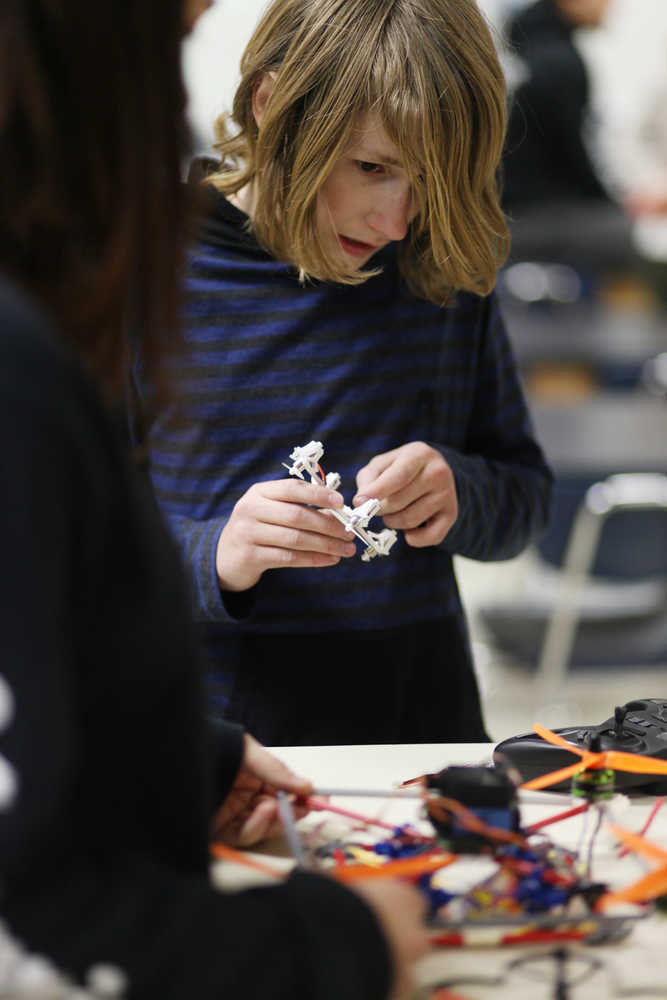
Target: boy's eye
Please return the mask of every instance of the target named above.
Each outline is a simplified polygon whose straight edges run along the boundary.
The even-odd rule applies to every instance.
[[[382,164],[379,164],[367,161],[357,161],[359,167],[362,172],[367,173],[373,173],[380,172],[384,169]]]

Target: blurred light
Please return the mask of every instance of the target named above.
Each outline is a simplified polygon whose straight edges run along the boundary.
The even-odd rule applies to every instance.
[[[4,729],[10,722],[14,713],[14,700],[12,692],[4,678],[0,674],[0,730]]]
[[[580,298],[582,291],[582,282],[578,274],[572,267],[558,264],[546,265],[549,296],[552,300],[565,303],[575,302]]]
[[[4,758],[0,756],[0,811],[8,810],[13,805],[18,788],[18,779],[15,770]]]
[[[586,505],[592,513],[601,516],[609,513],[613,506],[614,500],[610,486],[605,482],[600,482],[591,486],[587,491],[585,499]]]
[[[571,303],[578,300],[582,293],[582,282],[577,272],[567,265],[530,262],[519,262],[507,268],[503,276],[504,286],[518,300],[530,303],[544,301]]]
[[[656,395],[663,397],[667,396],[667,351],[645,362],[642,367],[641,378],[643,384],[648,390]]]
[[[534,302],[544,299],[548,289],[548,285],[543,267],[537,264],[526,262],[511,265],[505,272],[504,281],[507,288],[517,299],[527,302]]]

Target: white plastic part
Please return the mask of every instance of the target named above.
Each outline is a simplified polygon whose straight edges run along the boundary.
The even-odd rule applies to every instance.
[[[346,506],[344,509],[348,515],[350,526],[357,525],[366,529],[371,518],[380,512],[381,508],[381,504],[379,500],[375,499],[369,499],[358,507],[352,509]]]
[[[368,532],[368,535],[373,544],[373,549],[369,555],[369,550],[361,556],[363,561],[369,561],[375,555],[380,555],[384,556],[389,555],[390,550],[397,540],[397,533],[394,529],[385,528],[380,533]]]
[[[377,555],[387,556],[397,539],[396,531],[387,528],[377,533],[366,530],[370,519],[382,511],[382,503],[377,499],[371,498],[355,509],[345,505],[340,509],[326,509],[329,514],[334,516],[345,526],[346,530],[352,533],[363,542],[366,547],[361,557],[363,562],[368,562]],[[308,473],[312,482],[322,483],[322,475],[319,463],[325,451],[322,443],[314,440],[303,446],[296,446],[289,455],[293,465],[282,463],[291,475],[304,479],[304,472]],[[325,478],[326,487],[336,490],[340,487],[341,477],[337,472],[329,472]]]
[[[318,472],[318,464],[324,452],[322,443],[314,440],[303,446],[298,446],[293,449],[289,456],[293,464],[290,466],[285,463],[282,463],[291,475],[297,476],[302,479],[304,478],[303,471],[308,472],[312,481],[321,482]]]

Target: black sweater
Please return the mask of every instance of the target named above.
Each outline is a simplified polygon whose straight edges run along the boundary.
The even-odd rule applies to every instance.
[[[199,240],[192,248],[186,282],[185,349],[178,363],[178,395],[150,429],[150,471],[156,495],[189,567],[196,615],[205,630],[208,656],[215,667],[227,666],[226,638],[241,635],[368,634],[390,628],[450,620],[464,633],[463,613],[452,561],[454,554],[481,560],[509,559],[542,534],[548,517],[552,478],[534,434],[496,295],[482,297],[460,292],[446,308],[415,298],[399,276],[396,244],[386,248],[372,260],[383,271],[357,287],[317,281],[300,287],[294,267],[269,256],[246,229],[248,218],[212,188],[208,188],[208,210]],[[439,546],[410,547],[400,533],[390,557],[366,565],[357,557],[327,568],[271,569],[255,586],[243,617],[233,615],[219,589],[215,555],[220,535],[239,499],[254,483],[282,478],[291,448],[313,439],[324,442],[323,470],[341,474],[341,491],[349,503],[359,468],[375,456],[414,441],[425,441],[441,453],[455,476],[459,516]]]
[[[235,777],[242,750],[242,730],[222,727],[213,738],[203,731],[198,668],[180,562],[92,384],[44,316],[15,287],[0,277],[0,508],[4,529],[0,606],[0,670],[13,694],[14,714],[0,735],[0,751],[16,774],[18,791],[11,808],[0,811],[0,916],[29,950],[48,955],[62,969],[80,978],[93,963],[112,962],[126,971],[132,998],[273,997],[362,1000],[384,996],[390,983],[387,950],[373,915],[357,897],[326,879],[300,874],[279,887],[222,895],[208,880],[207,833],[209,819]]]

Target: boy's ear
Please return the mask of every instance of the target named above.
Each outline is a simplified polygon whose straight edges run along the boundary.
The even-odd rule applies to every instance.
[[[274,72],[268,71],[258,75],[253,86],[252,105],[253,114],[258,130],[261,126],[267,103],[274,87],[276,76]]]

